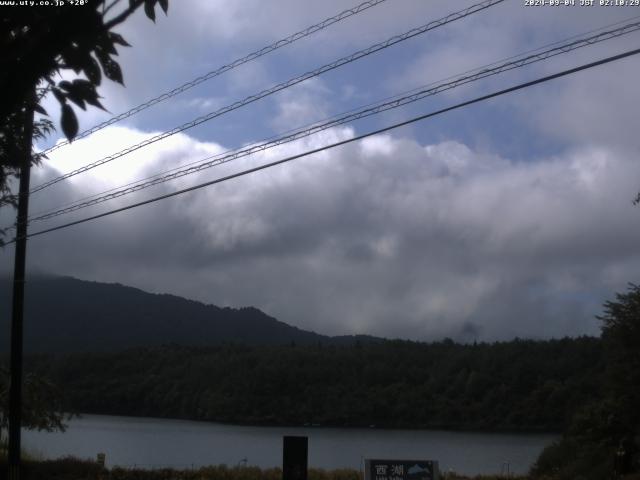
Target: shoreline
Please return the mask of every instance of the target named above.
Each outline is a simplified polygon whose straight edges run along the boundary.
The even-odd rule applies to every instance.
[[[305,436],[309,438],[309,465],[324,469],[361,468],[361,458],[426,458],[438,460],[442,469],[450,469],[469,475],[500,473],[503,462],[508,461],[512,470],[521,475],[527,473],[541,451],[556,440],[556,436],[541,434],[514,434],[426,430],[395,430],[317,427],[242,426],[186,420],[85,414],[70,421],[66,433],[25,432],[24,445],[31,451],[41,453],[41,458],[59,458],[66,455],[92,459],[100,452],[107,453],[107,466],[148,466],[181,468],[185,465],[199,467],[212,464],[236,465],[239,459],[249,457],[248,464],[266,468],[281,466],[283,437],[289,435]],[[127,449],[121,448],[122,441],[116,439],[126,439]]]
[[[470,433],[503,435],[507,434],[520,435],[547,435],[562,436],[562,430],[557,431],[545,429],[525,429],[509,428],[487,429],[463,426],[459,427],[449,425],[417,426],[359,425],[329,424],[315,424],[311,423],[297,424],[258,422],[250,422],[240,423],[217,421],[184,417],[166,417],[124,414],[120,413],[99,413],[85,412],[69,414],[65,412],[65,415],[72,415],[72,418],[81,418],[85,416],[116,417],[126,419],[135,419],[156,420],[189,422],[234,427],[277,428],[318,429],[372,430],[387,431],[413,431],[459,433]]]

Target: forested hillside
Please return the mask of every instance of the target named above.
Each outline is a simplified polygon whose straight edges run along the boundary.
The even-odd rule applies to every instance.
[[[429,344],[395,341],[339,347],[322,345],[306,346],[255,347],[232,345],[209,348],[169,346],[131,350],[116,354],[80,354],[63,357],[43,356],[30,358],[28,366],[48,376],[64,390],[69,408],[77,412],[183,418],[244,424],[333,425],[340,426],[417,427],[501,430],[561,430],[578,406],[599,396],[602,352],[600,339],[584,338],[548,341],[515,341],[491,344],[461,345],[448,341]]]
[[[68,277],[39,276],[33,275],[26,286],[25,329],[25,351],[33,353],[118,351],[126,348],[156,346],[173,342],[181,345],[210,346],[232,341],[253,345],[283,345],[293,341],[300,344],[331,343],[351,343],[358,339],[362,341],[377,341],[371,337],[361,336],[331,337],[300,329],[282,322],[253,307],[233,308],[209,305],[168,294],[154,294],[123,285],[84,281]],[[11,286],[8,279],[0,277],[0,331],[9,333]],[[0,336],[0,353],[8,351],[9,334]]]

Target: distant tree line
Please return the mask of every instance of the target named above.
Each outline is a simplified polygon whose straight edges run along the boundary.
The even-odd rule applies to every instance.
[[[88,413],[178,418],[242,424],[273,425],[369,426],[386,427],[545,431],[563,431],[575,411],[588,400],[600,399],[603,373],[602,341],[594,337],[542,341],[518,340],[503,343],[457,344],[450,340],[430,344],[397,341],[347,346],[246,346],[229,344],[210,348],[171,346],[128,350],[118,353],[32,356],[28,362],[30,368],[55,382],[65,394],[67,410]]]

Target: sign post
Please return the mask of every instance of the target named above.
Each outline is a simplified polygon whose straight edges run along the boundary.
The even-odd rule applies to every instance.
[[[307,480],[308,452],[308,437],[304,436],[283,436],[283,480]]]
[[[15,252],[12,305],[11,334],[10,361],[9,416],[8,459],[8,479],[13,480],[20,480],[21,455],[22,399],[23,365],[23,321],[25,277],[30,179],[30,172],[32,160],[33,120],[35,103],[35,90],[33,94],[25,105],[24,111],[23,138],[20,166],[18,209],[16,225]]]

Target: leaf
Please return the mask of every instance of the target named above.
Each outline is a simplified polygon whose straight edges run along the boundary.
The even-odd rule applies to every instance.
[[[114,45],[114,41],[109,37],[111,36],[106,36],[102,35],[98,40],[98,44],[96,46],[96,50],[105,52],[108,54],[119,55]]]
[[[34,107],[34,111],[42,115],[47,115],[48,117],[48,114],[44,108],[38,104],[37,103]]]
[[[155,22],[155,15],[154,6],[157,0],[145,0],[145,4],[144,7],[145,13],[149,19]]]
[[[69,68],[73,69],[75,73],[79,73],[85,56],[82,51],[76,47],[70,46],[61,53],[62,57],[65,62],[65,68]]]
[[[74,79],[72,83],[72,88],[75,89],[79,89],[88,90],[93,89],[95,88],[90,81],[82,79]]]
[[[86,110],[86,107],[84,99],[75,91],[74,91],[67,93],[67,98],[84,110]]]
[[[101,82],[101,78],[102,74],[101,73],[100,68],[97,62],[93,57],[89,56],[88,61],[83,65],[84,72],[87,77],[92,84],[96,86],[99,86]]]
[[[106,77],[121,84],[124,84],[122,72],[119,64],[112,59],[110,59],[105,66],[106,67],[104,72]]]
[[[83,92],[79,90],[81,89],[76,85],[76,80],[72,83],[68,81],[62,81],[58,83],[58,86],[67,92],[65,96],[69,100],[70,100],[84,110],[86,110],[86,105],[85,105]],[[81,80],[84,82],[89,83],[87,80]]]
[[[64,104],[62,107],[61,124],[63,132],[67,138],[70,143],[78,132],[79,125],[75,113],[70,105]]]
[[[110,38],[111,42],[117,44],[128,47],[132,46],[119,34],[112,32],[108,32],[109,40]]]
[[[72,89],[73,87],[72,83],[68,81],[62,81],[58,83],[58,87],[63,89],[64,90],[68,91]]]
[[[66,102],[66,98],[63,92],[56,87],[52,87],[52,92],[57,100],[58,100],[60,104],[65,104]]]
[[[168,0],[158,0],[158,2],[160,5],[166,16],[166,13],[167,15],[169,5]]]
[[[102,52],[98,51],[96,52],[99,61],[102,67],[102,69],[106,77],[113,81],[117,82],[124,85],[123,79],[122,72],[118,63],[113,60],[109,55]]]
[[[86,102],[104,111],[108,111],[101,103],[97,98],[93,99],[86,99]]]
[[[86,80],[80,79],[75,79],[72,84],[74,93],[75,93],[85,101],[91,105],[95,106],[101,109],[106,111],[102,104],[98,100],[99,97],[95,87],[92,83]]]

